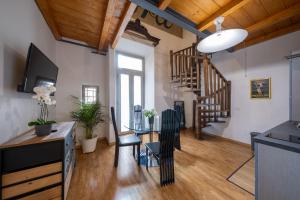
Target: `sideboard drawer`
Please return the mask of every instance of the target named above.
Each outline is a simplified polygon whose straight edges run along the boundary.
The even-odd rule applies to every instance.
[[[54,141],[56,142],[42,143],[32,145],[28,145],[20,147],[16,147],[7,149],[1,149],[2,161],[2,173],[7,173],[28,168],[50,163],[56,161],[63,160],[63,141]]]
[[[61,186],[58,186],[54,187],[44,191],[36,193],[33,194],[22,198],[19,199],[21,200],[37,200],[41,199],[46,200],[61,199],[62,188]]]
[[[57,174],[49,176],[31,181],[15,185],[8,187],[3,188],[2,191],[2,199],[6,199],[14,197],[33,191],[52,185],[57,184],[62,182],[62,174],[60,173],[58,174]]]
[[[54,163],[37,167],[24,170],[11,173],[3,175],[2,178],[2,186],[5,186],[21,182],[40,177],[47,175],[54,174],[52,173],[62,172],[62,162],[58,162]]]

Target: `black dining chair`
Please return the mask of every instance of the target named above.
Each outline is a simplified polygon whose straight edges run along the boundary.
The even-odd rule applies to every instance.
[[[180,136],[181,122],[182,110],[182,106],[178,105],[176,105],[175,104],[174,109],[176,112],[176,122],[175,137],[175,141],[174,145],[176,149],[181,150]]]
[[[138,165],[140,165],[140,148],[141,142],[140,138],[135,135],[131,134],[132,135],[127,135],[119,136],[118,130],[117,128],[115,116],[115,112],[114,107],[111,107],[111,115],[114,129],[115,135],[116,144],[115,145],[115,151],[114,166],[116,167],[118,166],[119,150],[120,147],[128,146],[132,146],[133,148],[133,155],[135,158],[135,146],[137,146],[137,155]]]
[[[148,159],[150,155],[154,155],[153,156],[157,161],[160,167],[160,185],[162,186],[173,183],[175,182],[174,171],[174,144],[175,138],[176,120],[176,111],[174,110],[168,109],[162,112],[162,120],[160,136],[160,141],[158,142],[147,143],[145,144],[146,148],[146,155],[147,161],[146,168],[148,171]]]

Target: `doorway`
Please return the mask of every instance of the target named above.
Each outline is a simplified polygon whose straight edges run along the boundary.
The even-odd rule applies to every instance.
[[[140,105],[144,108],[144,58],[137,56],[121,52],[117,52],[116,56],[117,66],[117,102],[118,124],[121,132],[125,132],[129,130],[125,127],[128,127],[133,120],[133,105]]]

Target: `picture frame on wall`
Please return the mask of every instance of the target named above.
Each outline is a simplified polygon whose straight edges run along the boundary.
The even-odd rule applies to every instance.
[[[271,97],[271,78],[266,78],[262,79],[258,79],[250,80],[250,98],[253,99],[270,99]]]

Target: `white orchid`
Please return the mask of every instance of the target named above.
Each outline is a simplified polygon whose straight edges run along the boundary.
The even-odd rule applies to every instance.
[[[36,87],[32,90],[37,94],[32,97],[32,98],[36,99],[39,103],[39,104],[54,105],[56,104],[56,101],[51,99],[50,94],[56,91],[56,88],[53,86],[39,86],[41,87]]]
[[[41,110],[40,119],[47,121],[48,114],[48,110],[47,106],[50,105],[55,105],[56,103],[56,101],[52,99],[51,100],[50,94],[56,91],[56,88],[53,86],[39,86],[41,87],[36,87],[32,90],[37,94],[35,95],[33,95],[32,98],[37,100],[39,105],[41,106]]]

